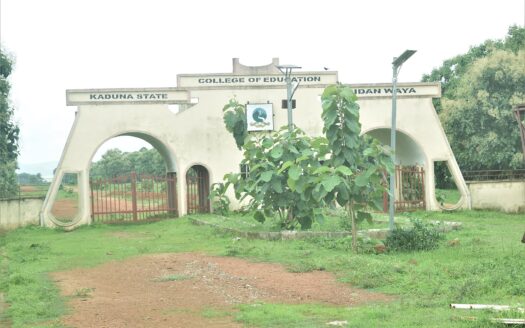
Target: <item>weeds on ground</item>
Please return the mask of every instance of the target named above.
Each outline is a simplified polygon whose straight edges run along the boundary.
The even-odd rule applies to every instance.
[[[402,251],[406,252],[415,251],[430,250],[438,248],[440,243],[445,237],[443,233],[439,231],[435,225],[431,223],[426,223],[419,219],[411,219],[412,227],[407,228],[397,227],[389,233],[385,241],[385,245],[388,251]]]
[[[187,275],[173,274],[169,274],[171,275],[166,275],[155,278],[153,281],[158,282],[179,281],[191,279],[191,277]]]

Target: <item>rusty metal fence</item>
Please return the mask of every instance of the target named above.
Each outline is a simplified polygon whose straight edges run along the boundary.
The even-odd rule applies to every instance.
[[[397,192],[395,205],[397,211],[406,211],[426,208],[424,175],[424,168],[421,166],[396,166],[396,186]]]
[[[396,166],[395,171],[395,179],[396,183],[395,187],[395,210],[400,212],[426,209],[425,186],[424,178],[425,176],[424,168],[421,166]],[[384,211],[388,213],[388,194],[384,193],[383,203]]]
[[[525,168],[520,170],[484,170],[466,171],[462,172],[463,176],[466,181],[485,181],[516,180],[525,180]]]
[[[178,212],[176,187],[177,179],[175,173],[168,173],[167,176],[159,177],[144,175],[137,175],[134,171],[129,175],[114,178],[90,180],[91,192],[91,208],[92,218],[98,222],[112,222],[135,221],[167,217],[176,217]]]
[[[187,210],[188,214],[197,213],[210,213],[210,206],[209,193],[210,189],[209,180],[209,176],[207,170],[203,166],[197,165],[190,168],[186,174],[187,194]]]

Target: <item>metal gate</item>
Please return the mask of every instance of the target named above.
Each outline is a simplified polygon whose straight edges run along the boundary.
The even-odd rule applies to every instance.
[[[395,203],[396,211],[406,211],[426,208],[424,176],[424,168],[421,166],[396,166],[396,199]]]
[[[158,177],[146,175],[137,175],[134,171],[129,175],[114,178],[90,180],[91,192],[91,209],[92,217],[95,221],[102,222],[112,222],[135,221],[168,217],[173,217],[178,216],[176,188],[176,173],[169,173],[163,177]]]
[[[417,166],[396,166],[395,171],[395,210],[400,212],[422,209],[422,210],[426,209],[424,174],[424,167],[415,165]],[[388,213],[388,204],[389,200],[388,193],[384,193],[383,203],[384,211]]]
[[[207,169],[200,165],[195,165],[188,170],[186,175],[187,193],[187,210],[188,214],[197,213],[210,213],[210,206],[209,193],[210,189],[209,182],[209,175]]]

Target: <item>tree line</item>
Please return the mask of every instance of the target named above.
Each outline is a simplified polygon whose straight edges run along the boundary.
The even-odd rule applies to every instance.
[[[164,160],[158,151],[154,148],[150,149],[144,147],[139,150],[132,152],[124,152],[118,149],[110,149],[105,153],[102,156],[100,160],[91,164],[90,177],[93,179],[114,177],[126,175],[133,171],[143,174],[158,176],[164,176],[166,173],[166,165]]]
[[[514,106],[525,103],[525,28],[511,25],[505,38],[500,40],[488,40],[479,45],[471,47],[467,53],[445,60],[442,65],[423,77],[423,82],[441,82],[442,90],[442,97],[433,101],[455,156],[462,171],[479,170],[508,170],[525,168],[524,163],[518,124],[512,112]],[[437,186],[446,186],[451,184],[445,173],[446,167],[442,165],[437,167]]]
[[[14,110],[9,100],[10,85],[8,78],[12,71],[13,59],[0,48],[0,196],[10,196],[18,193],[17,179],[15,171],[17,167],[17,160],[19,152],[18,142],[19,132],[19,128],[13,118]]]

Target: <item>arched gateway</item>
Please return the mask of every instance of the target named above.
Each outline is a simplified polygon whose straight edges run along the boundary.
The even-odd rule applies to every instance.
[[[106,141],[117,136],[133,136],[145,140],[158,150],[166,162],[168,177],[176,177],[168,192],[176,198],[176,207],[169,207],[180,215],[192,212],[209,211],[208,190],[211,183],[220,182],[225,173],[238,172],[242,155],[224,126],[222,108],[234,96],[239,102],[249,104],[257,115],[257,120],[250,123],[258,130],[273,130],[287,124],[287,114],[281,103],[286,97],[286,89],[281,72],[276,68],[278,58],[268,65],[255,67],[245,66],[233,59],[233,73],[177,75],[177,88],[138,89],[108,89],[66,90],[67,105],[77,107],[76,117],[42,210],[41,223],[46,226],[65,226],[69,228],[92,222],[92,195],[89,184],[89,170],[94,153]],[[433,83],[409,83],[398,85],[398,150],[397,165],[420,165],[424,171],[424,209],[433,210],[441,208],[435,197],[433,165],[437,160],[446,162],[462,196],[459,206],[470,208],[469,193],[432,103],[432,98],[440,97],[440,85]],[[295,95],[294,123],[310,135],[320,135],[322,131],[320,96],[326,86],[338,82],[337,72],[321,71],[317,72],[298,72],[292,77],[300,83]],[[386,83],[351,85],[357,94],[361,108],[361,121],[364,132],[376,137],[384,143],[389,143],[392,85]],[[78,209],[76,217],[66,223],[55,218],[51,210],[65,174],[75,174],[78,181]],[[172,111],[170,105],[178,105],[178,111]]]

